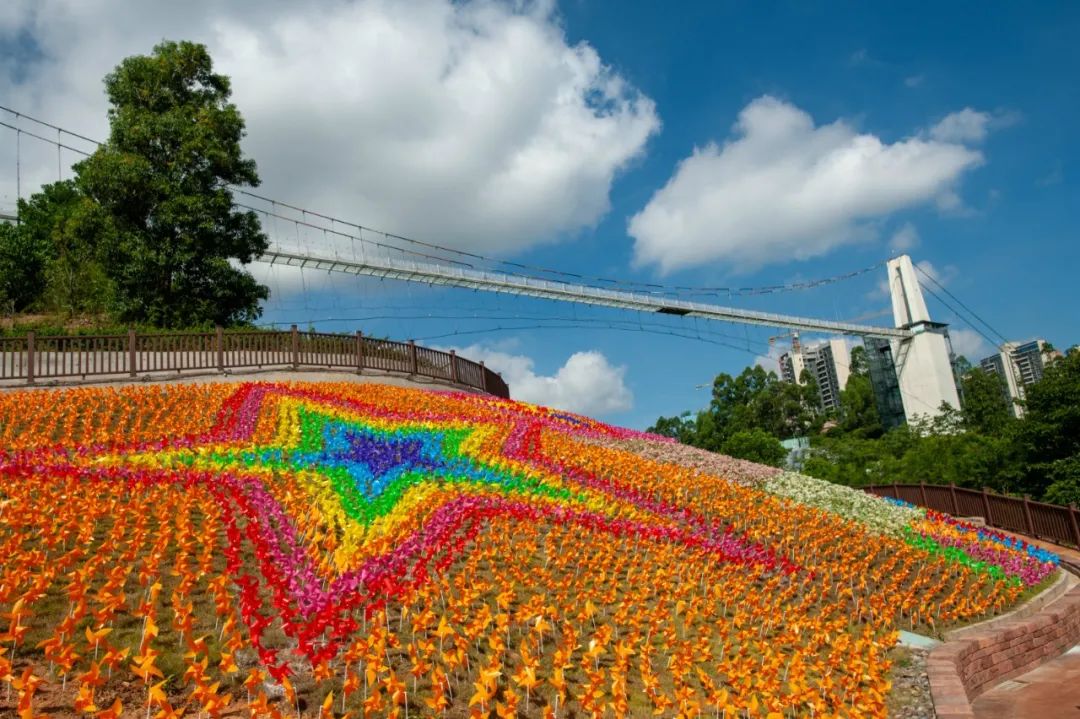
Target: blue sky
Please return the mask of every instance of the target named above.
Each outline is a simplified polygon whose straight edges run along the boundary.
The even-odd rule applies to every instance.
[[[402,9],[375,2],[316,3],[302,15],[288,3],[193,3],[181,13],[162,4],[127,13],[116,3],[43,8],[20,2],[0,16],[0,89],[7,104],[97,138],[107,134],[99,78],[127,53],[146,52],[161,37],[206,41],[221,70],[233,76],[236,101],[249,123],[247,149],[260,165],[266,194],[360,223],[502,258],[589,275],[681,286],[762,287],[822,278],[868,267],[904,248],[961,300],[1010,340],[1042,336],[1062,348],[1080,340],[1074,275],[1080,265],[1075,208],[1080,207],[1080,84],[1080,8],[1069,2],[979,7],[958,4],[774,3],[628,3],[569,2],[513,8],[497,3],[429,1]],[[718,371],[735,373],[767,352],[770,330],[626,313],[351,278],[271,273],[266,321],[315,321],[319,329],[364,331],[465,349],[505,367],[531,399],[565,405],[634,427],[708,402],[707,384]],[[725,304],[827,318],[889,323],[880,270],[822,288],[766,295],[712,298]],[[933,298],[927,298],[935,318],[952,323],[956,345],[973,356],[989,352],[989,343]],[[23,190],[56,177],[56,150],[24,148]],[[10,177],[0,189],[0,205],[14,201]],[[643,330],[701,336],[711,343]],[[6,134],[0,162],[14,154]]]

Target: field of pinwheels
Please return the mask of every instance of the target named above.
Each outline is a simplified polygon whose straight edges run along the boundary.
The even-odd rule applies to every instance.
[[[478,396],[362,384],[261,384],[247,383],[14,392],[0,397],[0,714],[23,717],[421,717],[884,717],[891,649],[901,628],[931,634],[1005,610],[1056,571],[1055,557],[956,520],[795,475],[732,461],[673,461],[679,452],[655,452],[666,441],[546,408]]]

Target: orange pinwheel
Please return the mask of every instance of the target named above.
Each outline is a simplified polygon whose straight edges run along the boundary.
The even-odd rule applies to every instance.
[[[120,719],[123,708],[120,698],[116,698],[110,707],[96,714],[95,719]]]
[[[80,686],[73,703],[73,708],[76,713],[93,713],[98,711],[98,707],[94,704],[94,687],[85,683]]]

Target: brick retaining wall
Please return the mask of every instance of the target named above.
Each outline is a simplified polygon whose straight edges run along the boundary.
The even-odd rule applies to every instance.
[[[933,649],[928,658],[928,675],[936,712],[939,719],[975,719],[970,702],[985,691],[1006,680],[1022,675],[1080,642],[1080,585],[1071,588],[1059,599],[1032,616],[1005,620],[985,629],[967,634],[961,640],[948,642]]]

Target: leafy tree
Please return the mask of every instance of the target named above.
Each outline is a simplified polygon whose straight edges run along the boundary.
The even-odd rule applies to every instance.
[[[958,355],[953,362],[953,368],[956,376],[963,377],[973,370],[974,368],[970,361],[963,355]]]
[[[32,245],[43,249],[47,257],[44,270],[45,284],[40,303],[44,308],[69,314],[104,311],[110,303],[113,288],[102,263],[102,253],[112,240],[113,231],[108,217],[99,206],[80,192],[73,181],[68,180],[46,185],[29,199],[20,203],[21,230],[29,236]]]
[[[1080,351],[1072,349],[1063,357],[1048,365],[1041,380],[1027,388],[1024,420],[1018,423],[1015,438],[1017,448],[1024,460],[1023,488],[1032,494],[1059,497],[1075,496],[1080,483]]]
[[[760,429],[742,430],[732,433],[724,442],[720,449],[722,453],[734,457],[777,467],[782,466],[788,453],[776,437]]]
[[[71,314],[106,310],[111,293],[111,286],[99,258],[100,248],[106,244],[111,234],[108,219],[97,205],[80,193],[73,181],[63,181],[44,186],[30,198],[19,202],[20,225],[5,226],[0,237],[0,274],[3,294],[12,300],[16,311],[31,309],[60,311]]]
[[[240,146],[245,126],[237,108],[229,100],[231,93],[229,78],[213,72],[211,57],[204,46],[188,42],[163,42],[150,55],[128,57],[105,80],[111,130],[108,142],[87,159],[75,165],[78,188],[103,208],[116,232],[108,246],[101,249],[116,290],[120,318],[164,326],[193,326],[212,323],[231,324],[251,321],[260,315],[259,301],[268,298],[268,290],[232,263],[249,263],[268,246],[255,213],[236,211],[229,185],[258,186],[259,180],[254,161],[243,157]]]
[[[851,351],[849,359],[849,383],[851,377],[864,377],[869,378],[869,363],[865,347],[862,345],[855,345]]]
[[[1050,482],[1045,493],[1044,501],[1055,504],[1063,505],[1074,504],[1080,505],[1080,456],[1074,456],[1053,462],[1048,470],[1048,478]]]
[[[649,427],[646,431],[663,436],[672,438],[684,443],[690,443],[694,436],[696,423],[690,416],[690,412],[686,412],[676,417],[659,417],[654,425]]]
[[[743,429],[760,429],[777,437],[787,438],[805,435],[815,423],[817,412],[814,387],[807,388],[780,381],[775,374],[757,365],[746,368],[737,378],[727,374],[718,374],[713,385],[713,396],[709,410],[721,443],[734,432]]]
[[[45,270],[48,253],[47,248],[37,243],[38,238],[27,232],[23,228],[12,224],[0,223],[0,310],[21,312],[32,308],[41,298],[46,285]]]
[[[966,429],[985,434],[1000,434],[1014,418],[1007,399],[1007,390],[1003,379],[995,373],[989,373],[979,368],[973,368],[964,375],[961,381],[963,401],[962,413],[963,424]]]
[[[841,432],[851,434],[861,438],[871,438],[880,436],[883,432],[871,381],[868,374],[851,374],[844,389],[840,393],[841,415],[839,426]]]

